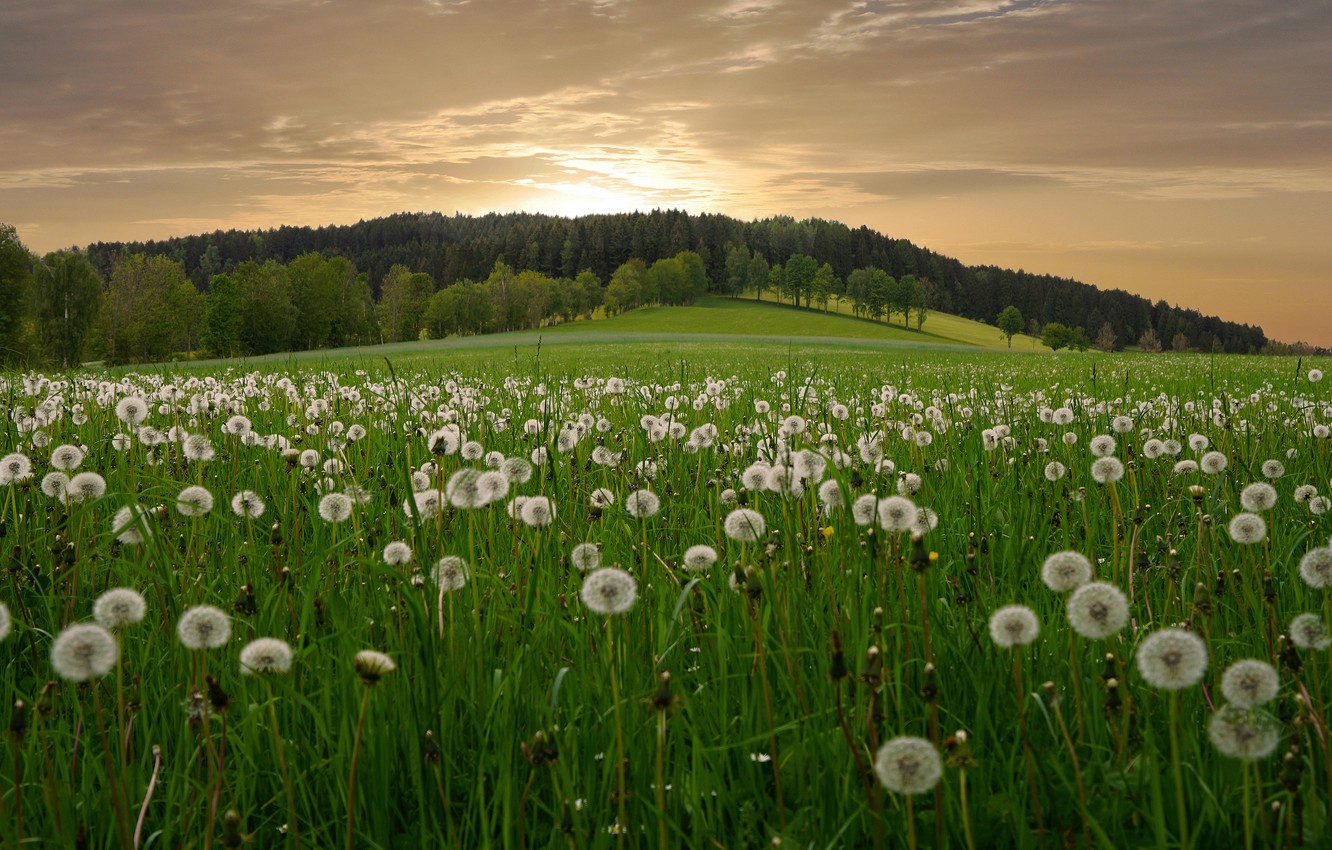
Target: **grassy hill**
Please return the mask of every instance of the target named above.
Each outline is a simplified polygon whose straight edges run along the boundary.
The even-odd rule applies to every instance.
[[[907,329],[898,324],[891,325],[850,316],[849,305],[841,304],[842,312],[834,312],[831,304],[828,312],[802,309],[768,300],[705,297],[693,306],[642,308],[607,319],[558,325],[539,331],[549,337],[565,333],[592,335],[599,333],[630,334],[634,333],[727,335],[888,341],[909,345],[961,345],[992,349],[1007,349],[1007,344],[997,329],[983,323],[943,313],[929,313],[921,331]],[[1021,335],[1013,339],[1013,350],[1045,350],[1036,339]]]

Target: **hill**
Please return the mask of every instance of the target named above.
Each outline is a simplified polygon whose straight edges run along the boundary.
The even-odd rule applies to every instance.
[[[404,213],[345,226],[285,227],[262,231],[226,231],[145,243],[98,243],[87,247],[89,257],[105,276],[117,258],[126,253],[162,254],[178,261],[201,290],[216,273],[228,272],[247,260],[288,262],[309,251],[348,258],[366,278],[377,298],[380,282],[396,264],[430,276],[437,287],[486,278],[498,259],[517,269],[570,278],[588,269],[605,283],[615,269],[632,257],[650,263],[690,249],[703,256],[714,291],[728,291],[727,254],[741,245],[774,266],[799,254],[827,264],[842,282],[856,269],[876,267],[897,278],[909,275],[927,282],[928,308],[991,325],[1006,306],[1013,305],[1038,327],[1052,321],[1083,329],[1092,339],[1107,325],[1120,346],[1132,345],[1150,328],[1164,345],[1241,353],[1261,350],[1268,340],[1260,327],[1231,322],[1118,290],[1103,290],[1079,281],[989,266],[972,266],[867,228],[816,219],[771,218],[747,222],[720,215],[657,210],[573,218],[521,213],[478,216]]]

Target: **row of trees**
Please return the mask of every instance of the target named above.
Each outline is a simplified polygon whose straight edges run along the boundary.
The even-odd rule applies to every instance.
[[[97,357],[113,363],[154,361],[200,353],[224,357],[526,329],[591,315],[603,306],[609,315],[652,304],[690,304],[710,288],[703,257],[689,250],[649,264],[635,257],[614,270],[607,285],[588,269],[571,278],[554,278],[535,270],[517,270],[498,260],[483,281],[462,280],[442,287],[429,275],[396,263],[375,282],[345,257],[305,253],[288,262],[246,260],[195,285],[179,261],[159,254],[127,253],[110,260],[104,275],[84,253],[71,250],[35,257],[22,245],[13,226],[0,226],[0,362],[69,367]]]
[[[1085,329],[1081,326],[1071,327],[1059,322],[1040,323],[1034,319],[1028,322],[1016,306],[1010,305],[1001,312],[995,324],[1006,338],[1011,349],[1012,337],[1026,330],[1032,336],[1039,338],[1043,345],[1057,351],[1066,348],[1082,351],[1092,348],[1107,352],[1118,350],[1128,344],[1121,340],[1109,322],[1103,322],[1094,339],[1088,337]],[[1155,329],[1149,328],[1136,339],[1137,350],[1149,353],[1159,353],[1166,349]],[[1279,354],[1313,354],[1316,350],[1306,344],[1282,345],[1278,348],[1269,343],[1264,353]],[[1170,350],[1183,353],[1190,350],[1188,338],[1183,332],[1177,332],[1170,341]]]
[[[393,264],[429,275],[441,288],[463,280],[484,280],[498,259],[517,269],[537,271],[553,279],[572,279],[586,269],[605,281],[630,258],[640,258],[648,265],[688,250],[699,254],[715,287],[728,292],[738,271],[731,264],[732,248],[742,246],[786,270],[795,254],[813,257],[818,271],[826,263],[835,277],[846,282],[854,270],[874,267],[898,281],[907,276],[932,282],[924,306],[994,324],[1002,308],[1011,305],[1042,327],[1050,322],[1097,331],[1108,321],[1118,340],[1134,341],[1150,328],[1164,341],[1183,333],[1191,350],[1261,351],[1268,340],[1259,327],[1231,322],[1117,290],[1102,290],[1073,280],[990,266],[972,266],[868,229],[817,219],[798,220],[783,216],[747,222],[721,215],[692,215],[675,209],[648,212],[567,218],[523,213],[477,216],[406,213],[344,226],[279,228],[265,231],[223,231],[157,242],[89,245],[88,256],[105,276],[115,258],[126,253],[162,254],[177,260],[201,289],[214,274],[226,272],[247,261],[287,263],[306,252],[345,257],[368,276],[374,296]],[[744,289],[761,294],[773,287],[770,267],[763,278],[746,268]],[[806,304],[819,301],[818,291],[810,288],[800,298]]]

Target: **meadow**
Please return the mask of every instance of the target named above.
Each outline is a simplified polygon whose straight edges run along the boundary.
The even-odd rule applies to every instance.
[[[0,839],[6,847],[1019,847],[1325,846],[1332,838],[1332,761],[1329,757],[1332,402],[1319,362],[1196,355],[1027,355],[899,348],[895,343],[645,338],[610,328],[598,338],[567,332],[393,350],[389,360],[362,352],[181,368],[0,376],[0,558],[0,697],[10,717],[0,765]]]

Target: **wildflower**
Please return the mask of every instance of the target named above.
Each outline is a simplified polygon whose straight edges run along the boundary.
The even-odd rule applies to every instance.
[[[1254,708],[1269,702],[1276,697],[1280,685],[1278,673],[1272,665],[1258,659],[1243,659],[1229,666],[1224,672],[1221,683],[1222,694],[1232,704],[1242,708]]]
[[[727,507],[734,507],[738,502],[738,494],[733,488],[727,488],[722,490],[718,497],[721,505]]]
[[[434,432],[429,436],[427,441],[429,450],[433,455],[451,455],[458,451],[460,444],[460,434],[456,426],[442,428]]]
[[[926,739],[912,736],[898,736],[884,743],[877,751],[874,764],[875,773],[884,786],[894,793],[908,795],[922,794],[931,790],[936,786],[942,775],[942,761],[938,752],[932,743]]]
[[[932,509],[918,506],[916,519],[910,530],[914,534],[918,533],[922,535],[927,534],[938,526],[938,515]]]
[[[1310,613],[1304,613],[1294,617],[1288,627],[1288,635],[1292,643],[1299,649],[1321,651],[1332,646],[1332,638],[1326,625],[1318,615]]]
[[[747,467],[741,474],[741,484],[746,490],[755,491],[765,489],[772,469],[767,463],[757,462]]]
[[[1196,461],[1189,459],[1184,459],[1175,463],[1172,469],[1172,474],[1177,475],[1183,475],[1195,473],[1199,471],[1199,467]]]
[[[1208,722],[1208,735],[1213,745],[1222,755],[1246,761],[1253,761],[1268,757],[1276,750],[1280,740],[1279,725],[1273,717],[1259,710],[1245,708],[1228,703],[1215,713]]]
[[[480,507],[487,503],[480,497],[479,480],[481,473],[477,470],[469,468],[463,468],[454,473],[449,479],[445,488],[445,494],[451,505],[461,509],[467,509]]]
[[[1144,679],[1154,687],[1169,690],[1177,690],[1197,684],[1205,673],[1208,659],[1206,643],[1193,632],[1178,628],[1165,628],[1152,633],[1141,642],[1136,653],[1137,666]]]
[[[640,489],[631,493],[625,498],[624,505],[626,512],[634,518],[646,518],[654,515],[660,510],[660,498],[650,490]]]
[[[1133,429],[1134,423],[1132,417],[1121,415],[1113,417],[1111,424],[1111,429],[1117,433],[1127,433]]]
[[[1094,481],[1099,484],[1115,483],[1123,477],[1125,469],[1122,461],[1114,457],[1100,457],[1091,464],[1091,474]]]
[[[320,464],[321,458],[319,452],[313,449],[307,449],[299,453],[298,459],[299,465],[306,469],[313,469]]]
[[[441,591],[450,592],[460,589],[465,586],[468,579],[468,572],[466,562],[458,556],[445,556],[438,561],[432,571],[431,577],[433,582]]]
[[[1306,485],[1296,487],[1293,494],[1294,501],[1298,503],[1307,503],[1313,497],[1317,495],[1317,488],[1312,485]]]
[[[1055,482],[1063,478],[1067,471],[1065,465],[1058,461],[1051,461],[1044,467],[1044,475],[1048,482]]]
[[[187,609],[181,616],[177,624],[177,635],[182,645],[187,649],[194,650],[220,648],[228,642],[231,628],[230,620],[224,612],[213,606],[201,605]]]
[[[532,466],[527,460],[517,457],[505,459],[500,466],[500,470],[511,483],[518,484],[525,483],[531,479],[533,472]]]
[[[823,508],[825,513],[829,513],[834,509],[842,504],[842,495],[840,486],[835,479],[829,479],[821,484],[817,493],[819,501]]]
[[[917,508],[913,502],[904,496],[889,496],[877,504],[878,521],[881,528],[891,532],[901,532],[910,531],[915,524],[918,512]]]
[[[1211,475],[1218,474],[1225,470],[1228,465],[1228,459],[1224,454],[1218,451],[1211,451],[1203,455],[1199,461],[1199,467],[1203,473]]]
[[[131,426],[137,426],[145,420],[149,412],[148,404],[142,399],[134,396],[126,396],[117,403],[115,413],[120,420]]]
[[[374,650],[360,650],[354,657],[353,666],[363,685],[368,687],[373,686],[386,674],[396,669],[396,665],[388,655]]]
[[[178,496],[176,505],[178,512],[187,517],[195,517],[204,515],[211,511],[214,502],[212,494],[204,487],[197,485],[191,485],[183,489]]]
[[[413,552],[409,544],[401,540],[394,540],[385,546],[382,554],[385,565],[396,566],[407,564],[413,556]]]
[[[1237,513],[1231,520],[1228,526],[1228,531],[1232,539],[1237,543],[1247,545],[1261,542],[1266,537],[1267,529],[1265,521],[1255,513]]]
[[[123,627],[141,622],[146,614],[146,603],[143,596],[131,588],[120,587],[110,589],[101,594],[94,603],[93,610],[94,620],[105,629],[112,631]]]
[[[898,495],[905,497],[913,495],[918,492],[924,482],[921,476],[915,473],[904,473],[899,476],[897,487]]]
[[[115,638],[102,626],[94,624],[75,624],[67,627],[56,637],[51,648],[51,663],[57,675],[66,680],[77,682],[85,682],[105,675],[114,667],[119,656],[119,649]]]
[[[587,571],[595,569],[600,565],[601,554],[598,544],[584,542],[574,547],[570,556],[570,560],[573,566],[580,571]]]
[[[510,484],[509,480],[503,473],[496,470],[487,470],[479,475],[476,480],[476,493],[479,506],[502,500],[507,496]]]
[[[55,469],[64,472],[69,472],[80,466],[84,458],[84,453],[78,446],[63,444],[53,450],[50,461],[51,466]]]
[[[1262,474],[1265,478],[1272,479],[1279,478],[1285,474],[1285,467],[1279,460],[1272,459],[1263,462],[1261,469]]]
[[[991,616],[989,622],[990,635],[995,644],[1003,648],[1009,648],[1028,644],[1035,640],[1039,633],[1039,621],[1034,611],[1027,606],[1019,605],[1010,605],[996,610]]]
[[[248,519],[256,519],[262,516],[266,509],[264,501],[252,490],[244,490],[235,494],[231,501],[231,508],[237,516]]]
[[[610,615],[625,613],[633,606],[637,593],[637,583],[631,575],[623,570],[613,567],[608,567],[594,570],[586,576],[582,584],[580,595],[587,608],[597,614]]]
[[[1077,588],[1069,598],[1066,608],[1070,627],[1084,638],[1098,640],[1104,639],[1119,632],[1127,622],[1129,613],[1127,597],[1117,586],[1102,582],[1089,582]]]
[[[1241,490],[1240,499],[1241,505],[1246,511],[1255,512],[1270,510],[1276,505],[1278,497],[1275,488],[1264,482],[1256,482],[1248,485]]]
[[[188,461],[197,462],[209,461],[214,459],[216,452],[209,438],[203,434],[192,434],[183,442],[183,454]]]
[[[0,459],[0,485],[26,482],[33,477],[30,460],[26,455],[19,453],[11,453]]]
[[[729,513],[725,519],[723,525],[727,537],[738,542],[755,542],[763,536],[766,530],[766,523],[762,514],[757,511],[746,508],[737,508]]]
[[[293,653],[290,645],[280,639],[261,637],[250,642],[240,652],[240,670],[243,675],[262,674],[284,674],[290,671],[293,659]]]
[[[1109,435],[1102,434],[1094,437],[1088,442],[1088,447],[1093,456],[1100,458],[1108,457],[1114,454],[1117,448],[1117,444],[1115,438]]]
[[[1146,441],[1143,446],[1142,453],[1145,458],[1150,459],[1154,459],[1158,458],[1165,453],[1165,445],[1161,440],[1152,438]]]
[[[1065,593],[1073,590],[1090,580],[1092,575],[1092,567],[1090,561],[1080,553],[1072,551],[1060,551],[1052,554],[1045,559],[1042,568],[1042,581],[1052,590],[1058,593]]]
[[[152,533],[147,525],[145,513],[136,505],[127,505],[120,508],[114,516],[112,523],[112,533],[116,535],[118,541],[124,545],[139,545]]]
[[[876,494],[868,493],[858,497],[852,504],[852,516],[855,523],[859,526],[867,526],[875,520],[877,513],[878,498]]]
[[[686,549],[683,559],[686,570],[693,572],[705,570],[714,564],[718,557],[716,550],[712,547],[705,544],[697,544]]]
[[[1332,586],[1332,548],[1326,547],[1320,547],[1308,551],[1301,559],[1299,565],[1300,576],[1309,587],[1316,589],[1323,589]]]
[[[1308,372],[1308,380],[1312,383],[1316,383],[1322,380],[1323,376],[1323,372],[1315,367]]]
[[[589,501],[592,507],[602,509],[610,507],[614,505],[616,500],[614,494],[609,489],[603,488],[596,488],[589,494]]]
[[[533,527],[541,527],[550,525],[554,520],[555,514],[554,507],[546,496],[534,496],[526,499],[522,504],[520,515],[521,520],[527,525]]]
[[[352,500],[345,493],[329,493],[320,500],[318,510],[322,519],[333,524],[341,523],[349,518],[352,512]]]

